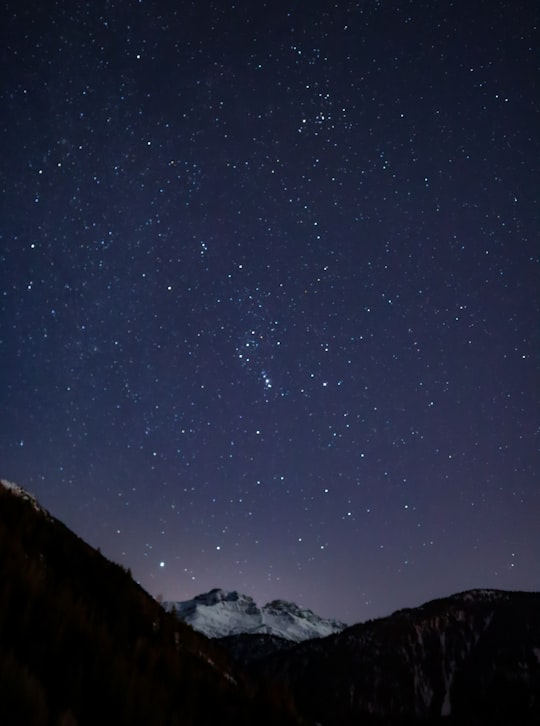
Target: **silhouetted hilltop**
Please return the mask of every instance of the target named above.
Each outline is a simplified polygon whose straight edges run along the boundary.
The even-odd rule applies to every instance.
[[[92,726],[96,724],[163,725],[209,724],[217,721],[244,724],[298,723],[274,700],[274,704],[252,684],[219,646],[169,614],[132,579],[128,571],[106,559],[38,505],[33,498],[17,487],[0,486],[0,725],[5,726]]]
[[[303,715],[322,724],[433,724],[437,723],[481,726],[520,726],[540,723],[540,593],[512,592],[493,590],[473,590],[427,603],[417,608],[401,610],[388,617],[353,626],[340,633],[321,640],[306,641],[286,650],[280,645],[280,650],[268,656],[269,643],[261,658],[261,647],[249,649],[244,640],[238,645],[230,638],[224,641],[234,656],[244,663],[252,661],[254,669],[281,690],[294,694],[296,705]]]

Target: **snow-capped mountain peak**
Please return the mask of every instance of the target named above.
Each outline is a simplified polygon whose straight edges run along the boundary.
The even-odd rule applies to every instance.
[[[342,630],[346,627],[343,623],[330,619],[321,618],[308,609],[301,608],[295,604],[284,600],[275,600],[260,608],[251,597],[234,591],[226,591],[217,588],[186,601],[176,602],[167,602],[163,604],[166,609],[175,612],[180,619],[188,623],[196,630],[212,638],[243,634],[269,634],[296,642],[329,635]]]

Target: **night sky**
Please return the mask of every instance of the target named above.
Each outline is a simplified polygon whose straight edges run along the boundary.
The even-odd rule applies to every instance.
[[[0,475],[32,491],[45,507],[107,556],[123,565],[154,596],[183,600],[216,586],[251,594],[259,604],[280,597],[352,623],[473,587],[540,589],[539,276],[540,107],[536,2],[526,0],[290,2],[143,0],[23,3],[7,1],[1,26],[0,389]]]

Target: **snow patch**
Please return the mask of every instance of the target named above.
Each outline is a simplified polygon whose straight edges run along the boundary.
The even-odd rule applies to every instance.
[[[6,479],[0,479],[0,483],[2,486],[13,494],[31,503],[34,509],[44,514],[49,518],[51,517],[48,512],[40,505],[35,496],[16,484]]]

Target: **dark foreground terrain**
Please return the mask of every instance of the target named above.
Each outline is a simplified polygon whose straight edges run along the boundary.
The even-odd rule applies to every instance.
[[[105,558],[49,514],[22,490],[0,487],[0,726],[92,726],[99,724],[142,726],[187,726],[219,723],[341,726],[370,724],[391,725],[535,726],[540,723],[540,594],[483,590],[469,591],[349,628],[336,635],[295,644],[273,636],[241,635],[215,640],[204,637],[166,611],[133,580],[129,572]]]

